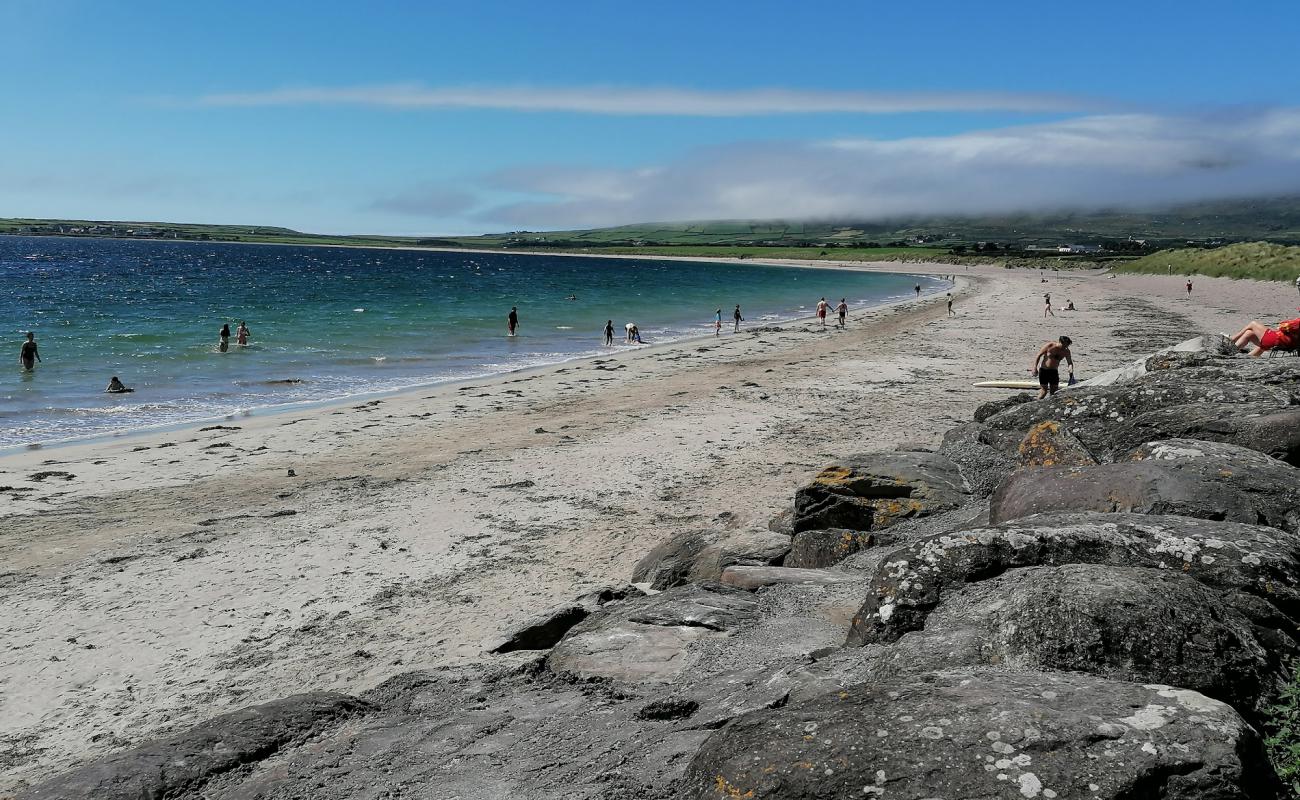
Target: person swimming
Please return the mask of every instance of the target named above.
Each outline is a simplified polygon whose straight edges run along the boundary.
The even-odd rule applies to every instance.
[[[108,385],[104,391],[107,393],[129,393],[134,391],[134,389],[125,386],[117,376],[112,376]]]

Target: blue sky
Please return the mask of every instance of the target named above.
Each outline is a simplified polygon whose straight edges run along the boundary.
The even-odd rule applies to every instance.
[[[0,215],[276,224],[314,232],[437,234],[721,217],[880,216],[910,213],[1049,209],[1300,191],[1300,75],[1290,54],[1300,33],[1300,11],[1294,3],[1112,2],[688,2],[626,3],[36,2],[2,1]]]

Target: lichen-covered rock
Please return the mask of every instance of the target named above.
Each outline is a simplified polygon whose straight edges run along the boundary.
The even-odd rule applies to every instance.
[[[1133,450],[1127,456],[1125,460],[1132,461],[1203,459],[1216,459],[1226,463],[1230,462],[1235,465],[1257,467],[1268,469],[1277,465],[1277,460],[1263,453],[1238,445],[1220,442],[1191,439],[1174,438],[1144,443]]]
[[[1188,404],[1233,404],[1239,412],[1244,408],[1259,410],[1284,408],[1292,402],[1292,393],[1285,388],[1258,382],[1232,381],[1190,382],[1177,370],[1150,374],[1139,382],[1123,385],[1073,389],[1040,401],[1015,407],[996,414],[984,422],[991,431],[1004,432],[1004,436],[986,435],[984,441],[1011,456],[1024,435],[1032,426],[1045,421],[1055,421],[1075,436],[1094,457],[1103,461],[1113,460],[1141,442],[1117,441],[1116,434],[1124,424],[1150,412]],[[1153,434],[1142,441],[1171,437]],[[1184,434],[1170,434],[1190,438],[1215,438]]]
[[[959,425],[948,430],[944,435],[939,452],[957,465],[971,492],[977,497],[988,497],[1005,478],[1018,467],[1014,447],[995,446],[995,437],[1010,438],[1004,432],[991,430],[981,423],[973,422]]]
[[[1191,403],[1152,410],[1111,426],[1106,432],[1107,447],[1115,458],[1147,441],[1180,438],[1236,444],[1274,457],[1300,468],[1300,407],[1272,408],[1253,408],[1230,403]]]
[[[878,568],[861,608],[856,615],[846,643],[853,646],[894,641],[907,632],[920,629],[945,594],[960,586],[1018,568],[1078,563],[1176,570],[1217,590],[1245,592],[1269,603],[1292,621],[1300,617],[1300,535],[1266,527],[1172,516],[1145,516],[1126,514],[1055,514],[1032,517],[996,526],[934,536],[894,551]]]
[[[1082,443],[1058,422],[1049,420],[1035,424],[1030,428],[1018,447],[1017,455],[1020,465],[1028,467],[1045,466],[1084,466],[1096,464],[1096,460]]]
[[[199,790],[204,784],[218,776],[263,759],[285,746],[301,741],[331,725],[367,710],[367,703],[347,695],[323,692],[297,695],[224,714],[180,732],[133,749],[118,752],[27,789],[17,796],[26,800],[139,800],[143,798],[168,798]]]
[[[1190,688],[1230,704],[1254,722],[1289,679],[1288,663],[1298,653],[1290,622],[1261,600],[1237,591],[1219,591],[1174,570],[1088,564],[1020,568],[962,587],[946,596],[926,620],[924,629],[906,635],[877,658],[876,678],[926,669],[987,665],[1016,670],[1084,672],[1106,678],[1144,683],[1160,683]]]
[[[809,484],[798,490],[795,500],[794,532],[838,527],[864,531],[881,529],[905,519],[928,515],[957,508],[965,498],[964,484],[956,464],[942,455],[920,452],[881,452],[849,457],[825,469]]]
[[[794,535],[789,553],[783,562],[784,566],[798,568],[819,568],[833,566],[853,554],[876,544],[875,536],[870,533],[845,529],[827,529],[803,531]]]
[[[715,584],[676,587],[655,595],[631,599],[592,615],[569,631],[547,656],[547,665],[552,672],[584,679],[601,678],[630,682],[670,682],[695,662],[689,651],[692,644],[704,639],[725,637],[728,631],[752,622],[758,614],[758,604],[749,592]]]
[[[1083,511],[1179,515],[1208,519],[1263,524],[1295,532],[1300,530],[1300,470],[1277,460],[1267,464],[1221,457],[1156,460],[1105,464],[1083,467],[1052,467],[1022,470],[1012,474],[993,494],[990,505],[990,522],[997,523],[1041,513]]]
[[[785,707],[744,715],[710,736],[693,759],[685,777],[685,795],[697,800],[776,799],[785,800],[839,800],[843,798],[1052,798],[1202,800],[1270,800],[1278,796],[1279,784],[1266,760],[1258,735],[1227,705],[1190,690],[1113,681],[1079,674],[1012,673],[966,669],[939,672],[882,684],[864,684]]]

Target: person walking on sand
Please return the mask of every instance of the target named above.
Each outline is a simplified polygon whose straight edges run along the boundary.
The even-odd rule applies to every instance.
[[[1189,299],[1192,293],[1193,282],[1189,279],[1186,283],[1186,292]]]
[[[614,337],[614,327],[611,319],[607,321],[604,331],[605,345],[608,346],[612,346]]]
[[[722,323],[722,312],[721,308],[716,309],[715,322],[715,338],[720,336],[720,332]]]
[[[20,349],[19,360],[24,371],[33,371],[36,363],[41,361],[37,344],[34,338],[34,333],[29,331],[26,335],[26,339],[22,344]]]
[[[1044,293],[1044,300],[1045,304],[1044,311],[1044,319],[1050,316],[1055,316],[1051,305],[1051,297],[1050,293]]]
[[[740,324],[743,320],[740,304],[736,304],[733,314],[734,328],[733,332],[738,334]],[[1297,280],[1297,285],[1300,286],[1300,277]]]
[[[947,311],[949,317],[955,316],[953,309],[953,298],[951,293],[947,293]]]
[[[224,323],[219,333],[219,352],[224,353],[228,351],[230,332],[229,325]]]
[[[517,307],[512,307],[512,308],[508,315],[508,335],[512,337],[516,335],[516,330],[519,322],[518,318]]]
[[[246,325],[245,321],[241,320],[236,332],[236,341],[239,346],[248,346],[250,331]]]
[[[1047,342],[1038,352],[1030,369],[1031,373],[1039,379],[1040,391],[1037,398],[1041,399],[1058,391],[1060,381],[1059,370],[1060,361],[1064,359],[1069,366],[1069,376],[1073,379],[1073,362],[1070,347],[1072,340],[1067,336],[1061,336],[1058,340]]]
[[[842,298],[836,308],[840,328],[846,328],[846,319],[848,308],[845,298]]]
[[[829,304],[823,296],[818,303],[816,309],[816,314],[822,326],[825,327],[825,321],[829,308]]]

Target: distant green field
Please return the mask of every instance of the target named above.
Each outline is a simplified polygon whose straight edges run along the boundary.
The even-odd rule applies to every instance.
[[[841,261],[869,261],[934,258],[945,255],[948,251],[929,248],[877,248],[861,249],[855,248],[773,247],[697,245],[674,245],[670,246],[594,246],[589,248],[573,247],[560,249],[556,252],[584,252],[613,255],[732,258],[761,260],[770,259],[791,259]]]
[[[1300,247],[1261,242],[1250,242],[1209,249],[1193,249],[1165,250],[1116,266],[1116,272],[1132,272],[1152,274],[1196,274],[1216,277],[1247,278],[1259,280],[1294,281],[1300,273]]]

